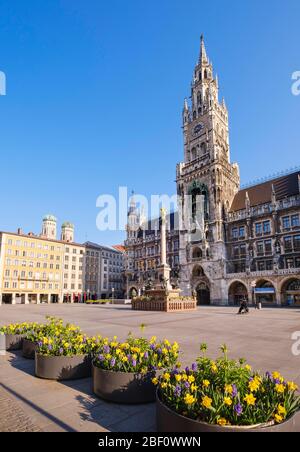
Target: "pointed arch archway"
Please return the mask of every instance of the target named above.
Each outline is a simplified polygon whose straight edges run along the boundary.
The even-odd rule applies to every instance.
[[[257,303],[261,303],[263,305],[269,305],[276,304],[276,290],[274,284],[269,280],[265,279],[261,279],[256,282],[255,294],[255,298]]]
[[[197,287],[196,289],[197,303],[198,306],[207,306],[211,304],[210,290],[209,285],[205,282],[200,282]]]
[[[287,279],[282,283],[280,292],[281,294],[281,302],[283,306],[300,306],[300,278],[296,277],[292,277]]]
[[[192,272],[191,284],[194,293],[197,299],[198,306],[206,306],[211,304],[210,282],[206,275],[204,270],[201,265],[198,264],[193,267]]]
[[[248,291],[246,286],[243,282],[239,281],[233,281],[229,287],[228,294],[229,304],[232,305],[239,305],[242,299],[246,297],[247,299],[248,297]]]

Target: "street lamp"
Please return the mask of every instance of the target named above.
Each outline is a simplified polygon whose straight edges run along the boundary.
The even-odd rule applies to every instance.
[[[112,291],[112,304],[114,304],[114,292],[115,290],[113,286]]]

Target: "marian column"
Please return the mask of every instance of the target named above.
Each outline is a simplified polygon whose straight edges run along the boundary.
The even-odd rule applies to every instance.
[[[160,212],[161,214],[161,231],[160,229],[161,237],[161,263],[158,268],[159,283],[158,281],[159,286],[164,286],[167,291],[172,289],[170,282],[170,273],[171,269],[167,263],[167,250],[166,227],[166,209],[162,208]]]
[[[161,265],[166,265],[167,263],[166,241],[166,210],[167,209],[163,208],[161,210]]]

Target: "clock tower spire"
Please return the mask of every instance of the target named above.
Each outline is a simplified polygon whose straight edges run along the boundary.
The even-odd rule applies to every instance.
[[[223,267],[226,260],[225,233],[225,224],[226,216],[235,195],[239,188],[239,170],[237,164],[230,163],[228,113],[225,102],[219,102],[219,84],[218,77],[214,75],[213,67],[206,50],[203,36],[201,36],[200,47],[200,55],[193,73],[190,102],[185,101],[183,113],[184,161],[177,166],[177,187],[179,199],[179,205],[183,207],[181,213],[185,230],[180,233],[180,261],[182,272],[181,279],[183,292],[188,295],[191,289],[198,290],[193,286],[195,274],[203,272],[206,276],[205,284],[209,285],[209,275],[217,267],[221,274],[225,273]],[[213,298],[222,300],[223,294],[215,293]],[[195,234],[191,232],[196,229],[198,224],[200,233]],[[202,196],[201,202],[198,195]],[[187,201],[189,205],[187,210]]]

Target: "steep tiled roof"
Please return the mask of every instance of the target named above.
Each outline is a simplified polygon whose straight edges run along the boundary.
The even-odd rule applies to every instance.
[[[278,200],[299,194],[299,179],[300,171],[298,171],[287,175],[273,179],[260,184],[256,185],[240,190],[235,196],[232,204],[230,210],[232,212],[241,210],[245,209],[246,193],[248,193],[249,198],[250,202],[250,206],[252,207],[271,202],[272,198],[272,187],[274,187],[277,201]]]

